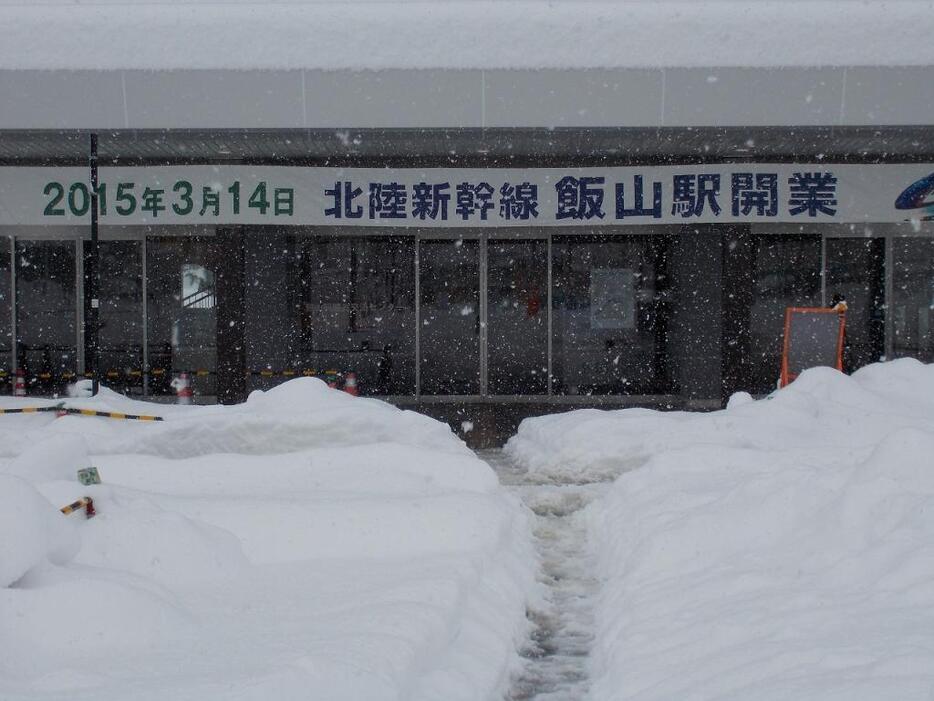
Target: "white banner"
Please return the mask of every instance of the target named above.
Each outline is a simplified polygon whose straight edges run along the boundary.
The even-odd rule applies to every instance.
[[[934,219],[934,164],[860,165],[759,163],[609,168],[524,169],[371,169],[232,165],[100,168],[99,207],[101,225],[312,225],[451,228],[456,227],[641,225],[656,224],[783,222],[817,223],[922,221]],[[0,225],[44,225],[90,223],[89,171],[85,168],[0,167]]]

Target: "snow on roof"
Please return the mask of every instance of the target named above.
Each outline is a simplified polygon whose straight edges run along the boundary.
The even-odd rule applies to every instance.
[[[903,65],[934,65],[934,0],[744,0],[630,0],[617,2],[577,0],[465,0],[286,2],[204,0],[122,1],[0,0],[0,69],[184,69],[589,68],[732,66],[769,67]]]

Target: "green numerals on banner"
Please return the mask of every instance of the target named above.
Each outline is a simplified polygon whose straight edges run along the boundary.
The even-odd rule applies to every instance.
[[[186,180],[178,180],[169,188],[150,186],[141,187],[133,182],[120,182],[115,187],[113,213],[119,217],[128,217],[137,213],[143,213],[153,219],[158,219],[170,211],[176,216],[208,219],[221,217],[223,211],[238,217],[241,213],[241,181],[236,181],[226,188],[216,184],[196,185]],[[43,217],[84,216],[90,211],[91,197],[88,186],[81,181],[67,185],[54,181],[46,184],[43,190],[46,200]],[[260,181],[253,189],[244,191],[248,209],[264,217],[293,217],[295,209],[294,188],[270,188],[266,181]],[[102,182],[97,189],[99,214],[103,216],[108,214],[108,185]]]
[[[132,214],[136,211],[137,201],[135,196],[132,191],[135,186],[135,183],[121,183],[117,186],[115,198],[115,210],[118,215],[123,216],[128,216]]]
[[[191,213],[194,208],[194,202],[192,197],[193,187],[191,183],[186,181],[177,181],[173,187],[173,191],[178,195],[178,202],[172,205],[173,211],[180,216],[185,216]]]
[[[91,198],[88,186],[81,182],[73,183],[66,192],[64,185],[58,182],[50,182],[45,186],[43,193],[49,199],[44,209],[43,216],[65,216],[66,212],[65,205],[73,216],[83,216],[90,210]],[[98,190],[99,200],[99,209],[102,213],[106,213],[106,197],[103,193],[103,186]]]

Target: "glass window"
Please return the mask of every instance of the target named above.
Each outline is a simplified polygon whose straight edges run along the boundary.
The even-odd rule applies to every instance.
[[[750,312],[750,332],[751,384],[749,391],[756,393],[766,393],[775,389],[780,373],[785,309],[792,306],[803,307],[821,306],[821,236],[760,235],[753,238],[753,297]]]
[[[918,238],[895,238],[893,242],[893,272],[894,353],[896,357],[914,357],[926,362],[934,362],[934,240]]]
[[[215,283],[214,272],[203,265],[196,263],[182,263],[180,279],[182,300],[186,307],[196,309],[212,309],[216,306]]]
[[[415,389],[415,245],[413,237],[378,237],[319,237],[300,239],[300,297],[301,365],[324,373],[334,371],[346,378],[348,373],[355,373],[359,393],[373,395],[412,395]]]
[[[545,394],[548,388],[547,365],[547,243],[543,241],[490,241],[488,247],[488,390],[489,394],[518,395]]]
[[[480,388],[479,359],[480,355],[479,274],[479,243],[475,240],[455,239],[420,241],[420,317],[421,393],[431,395],[456,395],[479,394]]]
[[[653,394],[670,392],[667,327],[668,257],[666,236],[554,237],[553,244],[553,354],[554,392],[566,394]]]
[[[148,335],[150,375],[149,390],[151,394],[175,394],[170,384],[173,377],[183,371],[191,372],[193,389],[196,395],[215,396],[216,346],[216,305],[214,279],[217,257],[216,245],[211,237],[153,237],[147,241],[148,305]]]
[[[16,243],[17,342],[19,351],[18,366],[24,369],[29,391],[42,394],[61,393],[77,372],[77,353],[76,332],[77,326],[76,241],[27,241],[21,240]]]
[[[835,294],[843,294],[847,303],[844,354],[844,371],[851,372],[870,363],[877,362],[884,354],[884,335],[885,331],[884,310],[884,239],[879,238],[826,239],[826,303],[830,304]]]
[[[12,392],[13,341],[12,334],[12,315],[13,311],[12,302],[13,297],[12,290],[11,238],[6,236],[0,236],[0,374],[0,390],[7,392]]]
[[[142,270],[141,243],[134,241],[100,241],[99,331],[101,383],[116,391],[138,393],[142,391],[143,381],[141,372],[143,365]],[[90,251],[89,243],[85,242],[85,250]]]
[[[249,389],[268,389],[289,379],[282,371],[293,370],[300,374],[305,368],[301,359],[300,347],[300,305],[299,279],[301,258],[297,251],[297,237],[257,228],[248,231],[243,238],[244,250],[244,287],[243,291],[245,352],[244,357],[247,369],[251,371]]]

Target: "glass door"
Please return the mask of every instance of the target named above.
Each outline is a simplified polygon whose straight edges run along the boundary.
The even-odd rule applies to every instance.
[[[172,377],[183,371],[191,373],[195,395],[216,396],[215,374],[217,367],[217,298],[215,286],[215,273],[218,260],[217,247],[212,237],[151,237],[147,242],[148,285],[147,289],[148,351],[150,370],[149,393],[154,395],[175,393],[171,386]]]
[[[893,349],[895,357],[914,357],[926,363],[934,362],[934,239],[915,237],[895,237],[893,241],[892,277],[893,295],[892,303]]]
[[[453,239],[449,240],[423,240],[419,242],[419,308],[420,390],[423,395],[476,395],[480,393],[480,285],[479,240]]]
[[[415,237],[362,236],[358,237],[309,237],[299,241],[301,273],[299,286],[301,343],[301,366],[314,368],[323,373],[332,368],[342,375],[354,373],[359,393],[366,395],[413,395],[415,387]]]
[[[12,258],[11,254],[12,238],[8,236],[0,236],[0,374],[0,385],[6,393],[12,391],[13,345],[13,301],[12,278]]]
[[[548,393],[548,299],[547,240],[490,240],[487,247],[487,392],[492,395],[534,395]]]
[[[765,394],[774,390],[780,374],[785,312],[787,307],[810,307],[821,306],[821,252],[822,244],[820,235],[776,235],[755,235],[753,246],[752,295],[749,313],[751,374],[743,388],[757,394]]]
[[[77,371],[77,317],[76,240],[35,241],[19,239],[16,243],[16,296],[18,367],[24,370],[29,391],[41,394],[62,393]]]
[[[554,394],[587,395],[663,394],[669,391],[671,382],[668,357],[668,243],[666,237],[642,235],[617,236],[574,235],[553,237],[553,283],[552,302],[553,312],[552,365]]]
[[[100,241],[99,336],[100,349],[99,366],[102,384],[117,391],[137,394],[143,391],[143,339],[144,335],[142,305],[142,245],[140,241],[108,241]],[[90,254],[90,243],[84,241],[85,255]],[[86,355],[91,350],[86,337]]]

